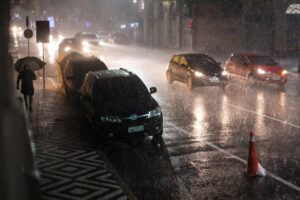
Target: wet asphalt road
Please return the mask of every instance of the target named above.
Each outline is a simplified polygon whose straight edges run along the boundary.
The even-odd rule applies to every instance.
[[[173,52],[164,52],[131,46],[107,45],[101,50],[95,48],[91,53],[101,58],[111,69],[123,67],[129,69],[140,76],[149,88],[153,86],[157,87],[158,91],[154,96],[161,106],[164,114],[164,125],[163,144],[158,147],[151,145],[148,139],[136,146],[123,143],[114,142],[104,145],[99,141],[97,149],[102,150],[120,175],[138,199],[264,199],[300,199],[300,138],[300,108],[300,79],[290,76],[285,89],[281,90],[271,86],[259,86],[249,87],[244,81],[231,81],[225,90],[216,86],[195,88],[189,91],[184,84],[176,82],[168,84],[165,77],[166,66]],[[248,154],[249,133],[252,129],[255,133],[256,141],[256,148],[260,164],[269,172],[267,177],[251,178],[246,177],[241,173],[246,167],[246,162]],[[50,82],[55,86],[53,90],[58,90],[59,86],[55,66],[51,64],[47,71]],[[72,134],[72,130],[68,131]]]

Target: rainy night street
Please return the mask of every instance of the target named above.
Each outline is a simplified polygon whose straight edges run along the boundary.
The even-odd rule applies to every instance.
[[[89,54],[99,57],[111,69],[125,68],[137,74],[144,82],[148,88],[153,86],[157,87],[157,93],[153,95],[161,107],[163,114],[163,140],[161,144],[153,145],[150,137],[145,138],[140,144],[113,141],[103,144],[97,136],[88,135],[77,103],[66,97],[58,76],[57,68],[54,62],[57,57],[46,54],[46,91],[42,92],[41,79],[35,85],[39,88],[34,99],[35,110],[27,114],[31,121],[33,132],[41,132],[35,136],[35,140],[56,137],[62,134],[74,141],[82,142],[86,149],[97,152],[102,159],[107,159],[123,184],[127,185],[124,190],[131,191],[136,198],[145,200],[162,199],[266,199],[274,200],[281,199],[300,199],[300,149],[299,145],[300,123],[300,78],[294,73],[288,74],[288,81],[284,88],[271,85],[257,85],[251,86],[245,81],[232,79],[225,88],[214,86],[197,87],[189,90],[184,83],[174,82],[169,84],[166,79],[166,70],[169,60],[176,51],[169,50],[165,51],[132,45],[105,44],[101,47],[94,47]],[[247,168],[250,130],[254,132],[256,149],[259,163],[267,170],[267,176],[251,178],[246,176],[241,172]],[[225,60],[228,55],[215,55],[214,58],[224,66]],[[39,159],[39,150],[44,151],[41,145],[36,152]],[[38,48],[34,46],[32,52],[38,54]],[[48,192],[42,188],[42,195]],[[43,177],[43,164],[40,168]],[[62,141],[60,145],[65,146]]]

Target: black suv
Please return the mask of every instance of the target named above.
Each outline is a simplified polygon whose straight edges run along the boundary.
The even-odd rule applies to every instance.
[[[157,102],[151,95],[157,91],[155,87],[150,88],[150,93],[140,78],[130,71],[121,68],[120,70],[109,70],[94,72],[89,72],[86,76],[80,90],[80,99],[87,119],[89,123],[89,127],[93,127],[92,132],[95,132],[106,138],[121,138],[128,139],[130,138],[141,139],[145,136],[154,136],[154,138],[161,138],[163,131],[163,118],[161,109]]]
[[[211,57],[205,54],[178,54],[173,56],[169,63],[168,68],[166,74],[167,80],[170,84],[175,80],[180,81],[186,83],[188,88],[193,88],[194,86],[213,85],[218,85],[224,87],[227,85],[226,71],[225,71],[220,67],[220,63],[218,63]]]

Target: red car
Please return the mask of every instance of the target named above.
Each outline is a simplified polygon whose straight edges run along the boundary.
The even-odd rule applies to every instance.
[[[232,54],[226,62],[225,69],[227,72],[229,77],[235,76],[236,77],[247,79],[253,83],[255,82],[273,83],[283,85],[287,82],[287,71],[285,70],[276,62],[269,56],[257,54]]]

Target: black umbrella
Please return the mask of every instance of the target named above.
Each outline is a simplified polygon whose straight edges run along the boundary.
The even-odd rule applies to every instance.
[[[46,63],[41,60],[40,58],[36,57],[28,57],[30,56],[22,58],[18,60],[17,60],[14,66],[16,71],[20,72],[21,71],[22,71],[25,65],[28,65],[29,69],[31,69],[33,71],[39,70],[43,68],[44,67]]]

